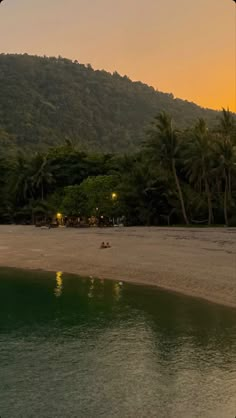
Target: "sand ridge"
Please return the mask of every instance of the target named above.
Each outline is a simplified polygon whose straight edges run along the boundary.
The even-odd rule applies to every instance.
[[[236,229],[224,228],[158,228],[150,227],[73,229],[69,228],[43,229],[30,226],[18,226],[9,225],[0,227],[0,266],[4,266],[31,269],[42,269],[52,271],[61,271],[88,276],[126,281],[158,286],[163,288],[206,299],[210,301],[230,306],[236,307]],[[101,250],[100,245],[102,241],[111,243],[112,248]]]

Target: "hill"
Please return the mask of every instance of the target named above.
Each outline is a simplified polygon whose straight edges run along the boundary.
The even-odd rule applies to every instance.
[[[185,128],[193,124],[197,118],[202,117],[206,119],[211,126],[215,123],[218,115],[216,111],[204,109],[192,103],[179,99],[175,99],[172,94],[162,93],[140,82],[133,82],[126,76],[122,77],[117,73],[111,74],[105,71],[95,71],[90,65],[86,66],[63,58],[52,58],[23,55],[10,55],[0,54],[0,148],[15,146],[25,149],[40,149],[63,142],[67,138],[89,149],[110,152],[133,151],[142,141],[145,129],[156,114],[163,110],[170,113],[179,128]]]

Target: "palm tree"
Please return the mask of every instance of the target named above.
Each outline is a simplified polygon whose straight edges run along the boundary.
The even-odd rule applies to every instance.
[[[190,142],[189,142],[186,150],[187,156],[185,163],[187,170],[187,174],[191,183],[196,183],[200,184],[200,190],[203,184],[207,196],[208,208],[208,224],[210,225],[213,221],[212,199],[210,183],[212,175],[213,157],[213,143],[212,138],[209,132],[205,121],[200,118],[197,123],[193,131],[193,135]]]
[[[174,178],[182,211],[183,219],[188,226],[189,222],[186,212],[184,200],[181,186],[176,167],[176,162],[179,157],[179,155],[181,144],[177,131],[173,128],[172,119],[166,112],[161,112],[155,119],[154,126],[149,132],[150,138],[147,144],[148,148],[151,149],[154,158],[158,160],[164,167],[171,171]]]
[[[18,153],[16,158],[12,165],[11,176],[9,180],[9,190],[11,194],[15,200],[17,204],[21,204],[26,203],[27,199],[33,196],[32,182],[30,175],[30,165],[27,159],[22,153]]]
[[[219,132],[222,136],[223,142],[225,142],[225,147],[224,147],[227,154],[227,158],[229,158],[229,156],[232,161],[232,155],[234,152],[235,147],[236,143],[236,126],[235,119],[230,111],[223,108],[222,111],[222,115],[220,119],[219,130]],[[232,186],[231,177],[232,170],[234,167],[234,165],[231,160],[231,164],[229,164],[228,171],[228,188],[229,198],[231,199]],[[227,152],[226,150],[227,147]]]
[[[222,108],[222,114],[219,121],[220,121],[219,126],[219,132],[223,133],[224,135],[231,136],[234,134],[235,134],[235,127],[236,129],[235,123],[235,119],[229,109]]]
[[[52,184],[54,181],[53,174],[52,174],[49,162],[46,156],[39,153],[37,153],[33,159],[32,162],[32,170],[34,173],[31,178],[32,178],[32,183],[35,190],[40,190],[41,199],[43,202],[45,195],[45,190],[47,186]]]
[[[236,156],[236,148],[229,139],[225,137],[219,136],[217,143],[218,165],[218,172],[221,177],[223,177],[224,183],[224,210],[225,222],[228,226],[228,207],[231,200],[231,178],[232,172],[235,168]]]
[[[220,119],[219,129],[219,133],[217,139],[217,147],[218,167],[218,171],[219,175],[223,177],[224,183],[224,212],[225,222],[228,226],[228,210],[229,202],[231,202],[232,192],[232,173],[235,169],[236,156],[235,133],[235,122],[233,117],[229,110],[222,109],[222,115]]]

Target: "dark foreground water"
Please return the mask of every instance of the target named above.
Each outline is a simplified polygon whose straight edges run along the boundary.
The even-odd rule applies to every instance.
[[[194,418],[234,418],[236,414],[236,311],[226,309],[150,288],[106,281],[86,279],[58,274],[24,272],[0,269],[0,418],[28,417],[43,418],[101,417]]]

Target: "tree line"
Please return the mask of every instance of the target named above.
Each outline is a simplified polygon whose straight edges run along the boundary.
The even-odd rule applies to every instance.
[[[50,217],[59,211],[66,216],[91,216],[124,217],[126,225],[150,225],[183,224],[207,225],[220,224],[236,226],[236,124],[234,116],[229,110],[223,109],[216,126],[210,129],[204,119],[200,118],[194,126],[186,130],[177,130],[169,113],[161,112],[156,116],[146,132],[146,137],[139,151],[131,154],[91,153],[85,152],[67,139],[64,144],[49,148],[46,152],[27,154],[20,152],[7,153],[0,158],[1,183],[0,194],[1,199],[0,212],[0,221],[4,223],[33,222],[34,216],[40,213]]]

